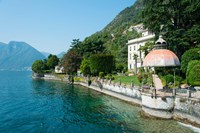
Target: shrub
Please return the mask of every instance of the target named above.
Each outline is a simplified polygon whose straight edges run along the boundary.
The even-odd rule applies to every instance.
[[[135,75],[133,71],[128,71],[124,73],[126,74],[124,75],[128,76],[131,75]]]
[[[45,70],[42,72],[47,73],[52,73],[52,70]]]
[[[171,84],[171,88],[174,87],[174,75],[170,74],[167,75],[163,77],[161,77],[162,82],[165,87],[166,85],[170,87],[169,84],[170,82]],[[183,82],[183,78],[177,75],[175,77],[175,86],[181,86],[179,85]]]
[[[140,83],[147,84],[151,84],[152,83],[151,80],[152,76],[149,76],[149,73],[142,73],[144,74],[141,73],[137,75],[137,77]]]
[[[163,76],[159,75],[160,78],[163,85],[164,86],[168,85],[167,84],[165,78]]]
[[[99,76],[100,78],[104,78],[104,72],[99,72]]]
[[[140,83],[142,83],[142,78],[143,80],[142,74],[138,74],[137,77]]]
[[[109,79],[114,80],[114,76],[113,78],[112,74],[108,74],[104,77],[107,79]]]
[[[112,74],[115,75],[118,73],[116,71],[112,71]]]
[[[180,85],[183,81],[183,78],[179,76],[176,75],[175,78],[175,82],[176,80],[175,85],[180,86]]]
[[[70,81],[73,85],[74,81],[74,77],[72,75],[70,78]]]
[[[117,72],[122,72],[122,71],[124,68],[122,64],[117,64],[116,67]]]
[[[45,63],[41,60],[36,60],[32,65],[32,70],[37,73],[40,74],[42,74],[45,69]]]
[[[200,85],[200,59],[199,61],[195,60],[194,61],[190,61],[188,65],[187,76],[187,82],[191,85],[195,85],[193,86],[198,85],[196,86]]]
[[[85,59],[81,62],[80,69],[84,76],[89,75],[91,74],[90,67],[90,66],[89,62],[90,64],[89,60]]]
[[[82,77],[74,77],[74,81],[79,82],[84,82],[86,80]]]
[[[193,48],[195,49],[191,49],[187,51],[182,55],[181,60],[181,70],[185,73],[186,73],[188,65],[188,63],[192,60],[199,60],[200,58],[200,48]]]
[[[173,83],[174,81],[174,76],[170,74],[169,74],[165,76],[164,77],[166,81],[166,83],[171,83],[169,82]]]
[[[91,80],[88,80],[88,86],[90,86],[92,82]]]
[[[113,55],[97,54],[96,55],[92,55],[90,58],[90,68],[91,72],[95,75],[99,73],[100,72],[109,73],[113,72],[111,71],[114,70],[114,59]]]

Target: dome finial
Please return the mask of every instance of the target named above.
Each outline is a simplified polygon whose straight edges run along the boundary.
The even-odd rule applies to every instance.
[[[160,33],[159,38],[155,43],[154,48],[157,49],[163,49],[164,48],[165,49],[167,45],[167,42],[163,39],[161,34]]]

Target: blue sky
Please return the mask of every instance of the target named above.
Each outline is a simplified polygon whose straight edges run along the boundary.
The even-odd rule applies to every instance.
[[[23,41],[28,43],[40,51],[51,52],[49,53],[57,54],[63,51],[67,51],[71,43],[72,39],[78,38],[82,40],[86,37],[100,30],[106,26],[110,22],[111,22],[116,15],[125,8],[132,5],[135,0],[0,0],[0,42],[8,43],[10,41]]]

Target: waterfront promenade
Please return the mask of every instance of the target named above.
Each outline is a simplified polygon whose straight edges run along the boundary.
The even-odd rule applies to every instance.
[[[143,89],[141,86],[125,85],[121,83],[114,83],[110,80],[100,79],[97,78],[93,80],[91,84],[88,84],[88,78],[86,78],[82,81],[75,81],[74,84],[83,86],[94,90],[117,98],[142,107],[142,110],[147,116],[160,118],[165,119],[175,119],[183,121],[187,123],[190,123],[198,127],[200,127],[200,100],[199,96],[200,92],[199,91],[193,92],[188,91],[184,89],[179,90],[175,93],[172,91],[165,91],[161,89],[156,91],[155,91],[151,89]],[[53,75],[47,75],[43,77],[42,78],[42,79],[47,80],[55,80],[59,81],[68,82],[68,78],[66,77],[62,78],[56,77]]]

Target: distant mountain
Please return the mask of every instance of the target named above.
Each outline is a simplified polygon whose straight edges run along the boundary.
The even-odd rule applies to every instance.
[[[0,48],[4,47],[6,44],[1,42],[0,43]]]
[[[51,54],[47,52],[46,52],[41,52],[46,58]]]
[[[57,55],[58,58],[62,58],[66,52],[62,51],[64,52],[62,52],[58,54]]]
[[[24,42],[19,42],[13,41],[11,42],[7,43],[9,44],[0,43],[0,70],[23,70],[31,67],[32,63],[36,60],[40,59],[44,59],[46,57],[43,55],[38,51],[34,48],[28,44]]]
[[[56,55],[58,58],[62,58],[66,52],[64,52],[64,51]],[[41,52],[47,59],[48,57],[51,53],[45,52]]]

